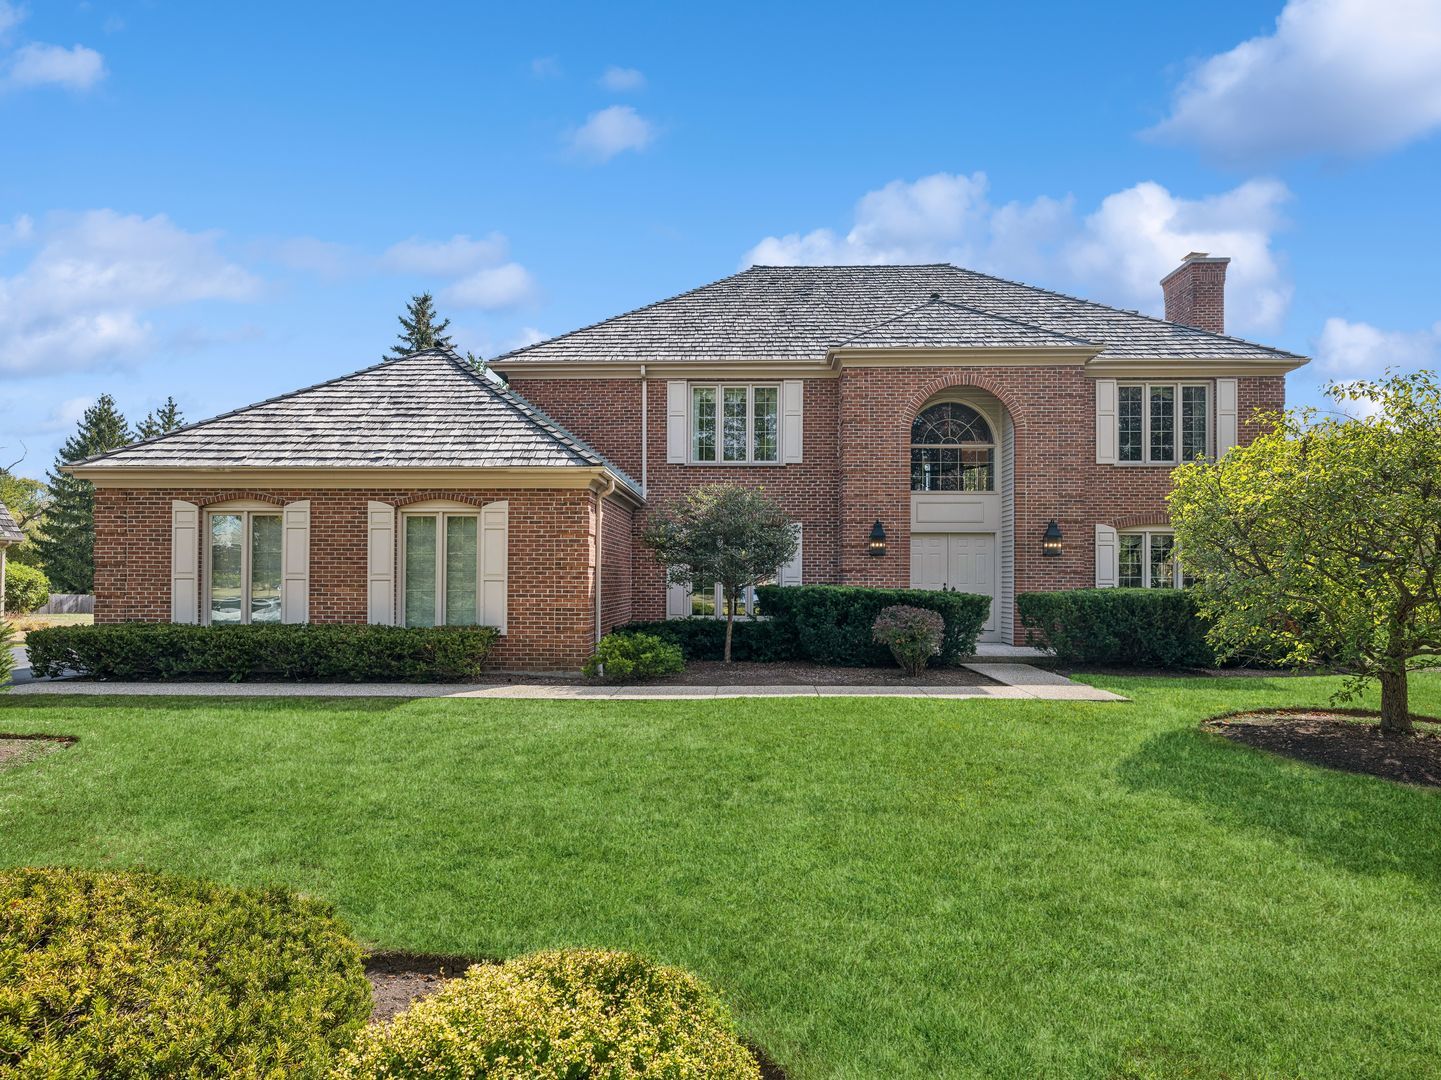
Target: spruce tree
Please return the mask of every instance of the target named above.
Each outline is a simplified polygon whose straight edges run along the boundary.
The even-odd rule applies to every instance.
[[[127,423],[108,394],[100,397],[84,414],[75,433],[63,444],[54,469],[48,475],[49,502],[44,523],[44,533],[36,542],[43,568],[55,592],[85,594],[93,591],[94,497],[92,484],[63,473],[59,467],[127,445],[133,439]]]
[[[452,346],[452,338],[444,333],[450,324],[449,318],[437,323],[433,297],[428,292],[413,297],[407,306],[406,313],[398,318],[403,329],[391,351],[383,359],[395,359],[417,351],[434,348],[447,348]]]
[[[166,402],[160,407],[152,412],[137,426],[136,434],[139,439],[153,438],[167,433],[184,425],[184,418],[172,396],[167,398]]]

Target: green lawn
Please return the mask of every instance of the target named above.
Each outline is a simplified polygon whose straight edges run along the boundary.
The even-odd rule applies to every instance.
[[[1322,679],[1103,679],[1092,681],[1135,697],[1134,704],[807,698],[693,703],[0,698],[0,731],[74,733],[79,744],[0,774],[0,862],[146,866],[242,883],[282,881],[333,900],[366,942],[389,948],[500,957],[548,946],[588,944],[634,948],[695,970],[728,994],[747,1033],[799,1078],[1003,1076],[1423,1076],[1441,1072],[1441,793],[1315,769],[1257,753],[1195,730],[1207,715],[1258,705],[1323,704],[1336,683]],[[1441,715],[1441,675],[1415,677],[1415,709]]]

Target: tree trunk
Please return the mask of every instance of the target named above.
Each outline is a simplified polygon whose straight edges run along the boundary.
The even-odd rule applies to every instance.
[[[1414,730],[1409,711],[1407,672],[1404,666],[1397,670],[1381,672],[1379,678],[1381,690],[1381,713],[1380,728],[1382,733],[1387,735],[1404,736],[1413,734]]]
[[[727,618],[724,651],[724,663],[729,664],[732,660],[732,637],[735,608],[734,597],[727,597]]]

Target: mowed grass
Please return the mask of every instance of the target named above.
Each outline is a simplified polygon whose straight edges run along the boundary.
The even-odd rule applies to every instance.
[[[1441,793],[1289,763],[1197,731],[1201,718],[1239,708],[1325,703],[1337,683],[1324,679],[1093,679],[1133,697],[1131,704],[875,699],[767,699],[689,703],[16,698],[0,702],[0,731],[77,734],[77,745],[0,774],[0,863],[138,865],[241,883],[284,882],[334,901],[364,940],[378,947],[500,958],[555,945],[630,947],[696,971],[727,994],[747,1035],[798,1077],[1419,1077],[1441,1072]],[[1414,708],[1441,715],[1441,676],[1414,679]]]

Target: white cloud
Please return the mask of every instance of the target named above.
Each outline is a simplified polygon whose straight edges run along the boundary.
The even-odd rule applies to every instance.
[[[1027,202],[991,203],[987,175],[979,172],[970,175],[936,174],[913,181],[896,180],[863,196],[856,205],[852,225],[844,235],[829,228],[766,238],[749,251],[742,264],[864,264],[946,262],[1057,287],[1109,303],[1159,314],[1164,307],[1159,282],[1189,250],[1203,250],[1231,256],[1228,323],[1239,330],[1268,330],[1280,323],[1292,293],[1272,248],[1273,234],[1282,226],[1281,209],[1290,192],[1279,182],[1255,179],[1219,195],[1188,200],[1149,180],[1106,197],[1092,213],[1078,219],[1073,198],[1041,196]]]
[[[25,18],[26,10],[6,0],[0,0],[0,41],[4,40],[7,36]]]
[[[1337,316],[1327,319],[1316,342],[1315,360],[1319,373],[1340,382],[1379,377],[1389,367],[1409,371],[1441,364],[1441,321],[1427,330],[1413,332],[1384,330],[1364,322],[1353,322]]]
[[[32,43],[17,49],[9,59],[5,76],[5,83],[17,89],[53,85],[76,91],[88,90],[106,76],[106,70],[101,54],[85,46],[77,44],[69,49],[52,44]]]
[[[534,58],[530,64],[531,74],[537,78],[559,78],[562,74],[562,69],[558,59],[552,56]]]
[[[636,69],[611,66],[605,70],[600,79],[600,85],[609,91],[620,93],[639,91],[645,87],[646,79],[643,73]]]
[[[1225,160],[1250,164],[1312,154],[1351,156],[1393,149],[1441,126],[1441,5],[1434,0],[1290,0],[1278,17],[1274,33],[1253,38],[1202,62],[1179,87],[1171,115],[1149,133],[1155,136],[1195,145]]]
[[[29,215],[21,214],[15,217],[10,224],[0,224],[0,252],[28,243],[34,235],[34,221]]]
[[[257,243],[250,248],[255,256],[273,261],[287,268],[313,274],[322,279],[334,281],[362,272],[371,260],[351,246],[308,236],[301,236],[275,241]]]
[[[415,237],[394,244],[384,253],[383,262],[387,269],[402,273],[454,277],[488,264],[496,263],[504,259],[508,251],[508,242],[503,235],[493,232],[477,241],[466,234],[457,234],[445,241],[430,241]]]
[[[517,263],[511,262],[498,266],[482,269],[455,282],[440,291],[438,299],[442,305],[458,308],[478,308],[491,311],[513,308],[532,301],[537,293],[536,283],[530,272]]]
[[[146,315],[156,309],[207,300],[249,300],[258,293],[259,280],[219,252],[217,233],[183,231],[163,215],[145,218],[102,209],[75,215],[55,215],[34,230],[32,239],[38,249],[29,263],[13,276],[0,277],[0,370],[27,372],[85,368],[139,351],[153,340],[153,328]]]
[[[583,156],[599,162],[607,161],[625,150],[642,150],[655,139],[655,130],[651,122],[640,116],[632,106],[617,105],[601,110],[590,115],[582,126],[570,135],[571,147]]]

